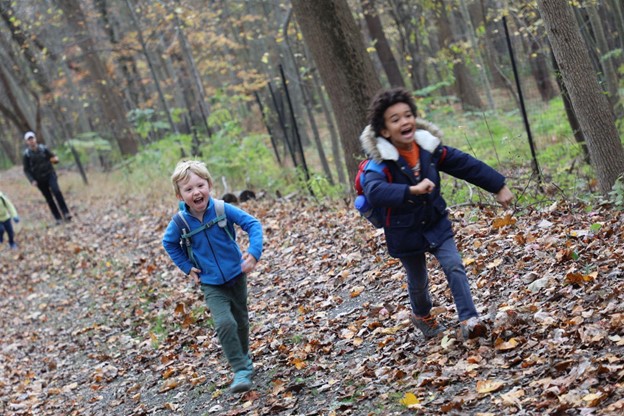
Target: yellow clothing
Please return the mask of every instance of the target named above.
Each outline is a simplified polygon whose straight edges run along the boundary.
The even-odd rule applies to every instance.
[[[18,216],[17,212],[14,206],[8,198],[0,191],[0,222],[4,222],[10,219]]]

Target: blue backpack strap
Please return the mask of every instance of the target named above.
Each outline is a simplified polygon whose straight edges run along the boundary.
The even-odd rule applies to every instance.
[[[390,183],[391,181],[391,176],[389,172],[388,168],[384,162],[377,162],[370,158],[364,169],[364,173],[371,171],[383,175],[387,178]],[[360,181],[365,180],[365,174],[364,177],[360,179]],[[364,184],[362,182],[362,187]]]

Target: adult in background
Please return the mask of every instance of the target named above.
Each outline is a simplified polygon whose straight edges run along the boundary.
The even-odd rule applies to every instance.
[[[45,198],[48,205],[58,225],[64,220],[70,221],[72,217],[69,212],[64,198],[59,186],[57,176],[53,164],[58,163],[58,157],[43,144],[38,144],[35,133],[30,131],[25,133],[24,138],[27,147],[24,152],[23,157],[23,166],[25,175],[33,186],[37,186]]]

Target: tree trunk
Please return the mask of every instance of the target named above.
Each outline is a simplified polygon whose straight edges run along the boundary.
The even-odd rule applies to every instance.
[[[481,80],[485,89],[489,109],[495,109],[495,105],[492,94],[490,83],[483,60],[481,52],[472,22],[470,14],[466,5],[465,0],[459,0],[461,15],[467,26],[467,34],[478,68]]]
[[[613,58],[604,56],[610,52],[610,48],[607,41],[606,36],[603,30],[603,23],[595,6],[590,6],[586,7],[597,47],[597,51],[599,58],[599,62],[601,66],[609,101],[615,115],[620,115],[620,110],[618,109],[619,97],[618,89],[619,85],[616,68],[613,63]]]
[[[292,6],[306,43],[310,50],[318,67],[322,79],[328,92],[336,117],[350,179],[352,183],[358,167],[358,157],[362,152],[359,141],[359,135],[367,123],[367,108],[372,98],[381,88],[381,84],[374,70],[371,60],[367,54],[363,40],[346,0],[292,0]]]
[[[603,195],[607,195],[618,177],[624,173],[624,152],[609,104],[601,89],[592,67],[588,51],[583,41],[571,7],[564,1],[537,0],[537,5],[544,21],[550,42],[575,111],[584,134],[586,138],[591,160],[595,169],[600,189]]]
[[[86,17],[78,0],[64,0],[57,3],[63,11],[79,45],[83,51],[86,64],[94,81],[97,92],[102,102],[102,110],[111,129],[113,137],[117,140],[122,155],[135,155],[138,150],[137,142],[133,139],[131,127],[127,121],[125,107],[120,93],[115,87],[116,83],[109,77],[104,63],[97,52],[98,48],[93,37],[89,32]]]
[[[467,110],[482,109],[484,106],[479,96],[476,88],[472,80],[468,69],[463,61],[463,57],[456,53],[451,46],[453,42],[454,36],[445,5],[443,0],[433,0],[437,7],[436,14],[436,19],[439,31],[438,32],[440,47],[448,49],[453,61],[452,68],[455,79],[455,91],[461,104],[463,109]]]
[[[418,13],[413,13],[409,11],[405,0],[390,0],[392,7],[392,15],[397,27],[399,33],[401,44],[401,49],[411,76],[411,82],[413,90],[419,90],[429,86],[429,80],[427,76],[425,57],[423,52],[421,52],[421,47],[419,41],[420,34],[412,21],[414,15],[418,15]],[[418,5],[413,7],[419,7]]]
[[[171,112],[169,108],[156,73],[155,67],[148,52],[147,45],[144,39],[140,21],[135,12],[134,9],[129,0],[126,0],[127,7],[130,12],[130,16],[136,30],[141,49],[147,61],[150,72],[164,112],[170,125],[171,131],[177,134],[178,132],[175,124],[172,119]]]
[[[556,76],[556,80],[560,90],[567,118],[576,142],[581,146],[584,161],[588,164],[591,164],[586,141],[575,113],[570,98],[569,94],[561,76],[561,73],[554,55],[551,49],[551,56]]]
[[[405,83],[402,74],[383,30],[382,24],[375,5],[375,0],[361,0],[365,21],[376,51],[388,80],[389,84],[393,87],[405,87]]]

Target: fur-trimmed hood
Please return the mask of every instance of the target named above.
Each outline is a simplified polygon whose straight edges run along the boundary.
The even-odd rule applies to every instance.
[[[388,140],[380,136],[376,136],[371,126],[367,125],[359,137],[362,148],[367,156],[380,163],[384,160],[398,160],[399,154],[395,146]],[[416,131],[414,137],[417,144],[423,149],[432,153],[441,143],[442,133],[438,127],[432,123],[422,119],[416,119]]]

